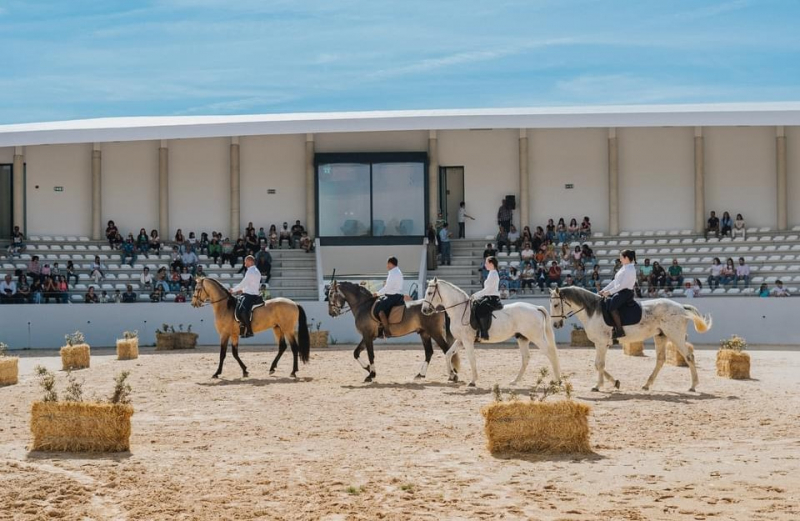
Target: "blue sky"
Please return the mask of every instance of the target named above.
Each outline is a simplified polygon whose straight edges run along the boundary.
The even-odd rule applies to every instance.
[[[358,110],[753,101],[800,101],[800,1],[794,0],[518,0],[414,0],[392,1],[338,0],[316,1],[270,0],[32,1],[0,0],[0,45],[4,74],[0,75],[0,124],[113,116],[227,114]]]

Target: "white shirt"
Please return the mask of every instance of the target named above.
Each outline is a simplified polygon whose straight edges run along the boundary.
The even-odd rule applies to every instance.
[[[449,233],[448,229],[444,228],[442,228],[439,233],[439,238],[442,243],[446,242],[450,242]]]
[[[254,266],[250,266],[246,271],[245,275],[242,281],[233,288],[234,292],[241,290],[244,294],[251,295],[259,295],[261,276],[260,271]]]
[[[6,295],[6,290],[10,290],[12,295],[16,294],[17,292],[16,282],[14,281],[6,282],[4,279],[0,284],[0,294]]]
[[[624,289],[633,290],[637,279],[636,274],[636,269],[634,263],[629,263],[618,270],[613,280],[602,290],[611,294],[615,294]]]
[[[143,284],[151,284],[152,282],[152,274],[148,273],[147,274],[143,273],[142,273],[140,277],[140,282]]]
[[[383,287],[378,290],[378,295],[395,295],[404,293],[403,289],[404,281],[403,275],[401,271],[398,267],[393,267],[388,273],[386,281]]]
[[[499,286],[500,280],[497,270],[490,270],[484,283],[483,289],[473,294],[473,298],[478,298],[486,296],[500,296]]]
[[[460,223],[464,223],[466,217],[465,208],[461,207],[458,209],[458,213],[457,222]]]

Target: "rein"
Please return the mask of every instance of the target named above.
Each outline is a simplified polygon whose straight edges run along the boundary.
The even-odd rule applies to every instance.
[[[569,319],[586,309],[586,305],[577,310],[573,310],[566,314],[563,313],[559,315],[551,315],[551,318]],[[565,307],[564,302],[565,302],[563,296],[559,294],[559,298],[562,311]]]
[[[208,305],[212,305],[229,299],[229,298],[233,297],[229,290],[225,289],[227,295],[219,299],[214,301],[210,300],[210,295],[208,291],[201,285],[200,288],[206,295],[209,299],[208,301],[202,301],[200,307],[204,307]]]
[[[436,309],[432,303],[433,297],[434,299],[438,293],[440,298],[443,301],[439,288],[438,282],[434,285],[435,289],[430,301],[426,299],[423,301],[433,310],[426,313],[421,311],[422,314],[426,316],[430,316],[437,313],[442,313],[446,312],[446,310],[455,308],[462,305],[467,304],[472,300],[469,298],[466,300],[447,307],[443,307],[440,309]],[[465,308],[461,318],[462,326],[468,325],[464,323],[464,317],[467,313],[469,307],[465,305]]]

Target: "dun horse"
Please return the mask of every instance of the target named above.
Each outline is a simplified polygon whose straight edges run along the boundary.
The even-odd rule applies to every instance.
[[[303,363],[308,363],[310,351],[310,341],[306,315],[303,308],[289,299],[275,298],[267,301],[265,305],[254,310],[252,321],[252,328],[254,333],[272,329],[279,346],[278,352],[270,368],[270,374],[274,373],[278,363],[287,346],[287,339],[292,348],[293,358],[293,368],[290,376],[295,378],[298,370],[298,356]],[[192,298],[192,305],[199,308],[209,301],[214,311],[216,329],[220,337],[220,354],[218,370],[211,376],[216,379],[221,373],[227,353],[228,342],[230,341],[233,355],[243,372],[243,376],[248,377],[247,368],[238,356],[239,324],[234,317],[236,299],[227,289],[214,279],[208,278],[198,278]]]
[[[355,349],[354,357],[368,373],[365,382],[371,382],[376,376],[373,342],[378,335],[378,323],[372,316],[372,307],[376,300],[372,293],[364,287],[354,283],[333,281],[328,296],[330,316],[337,317],[352,310],[357,330],[362,336],[362,340]],[[415,301],[406,305],[402,322],[390,325],[388,333],[394,338],[416,333],[420,335],[425,351],[425,360],[415,378],[425,378],[427,370],[434,351],[431,339],[435,340],[445,354],[452,340],[444,315],[425,316],[422,312],[422,301]],[[366,347],[369,364],[360,359],[360,354]],[[453,358],[454,374],[459,368],[459,359]]]

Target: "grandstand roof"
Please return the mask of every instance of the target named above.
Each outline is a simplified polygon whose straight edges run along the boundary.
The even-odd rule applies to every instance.
[[[661,127],[686,126],[800,126],[800,102],[779,102],[775,103],[760,103],[562,107],[386,111],[203,116],[127,117],[0,125],[0,146],[9,146],[173,139],[254,135],[422,130],[548,128]]]

